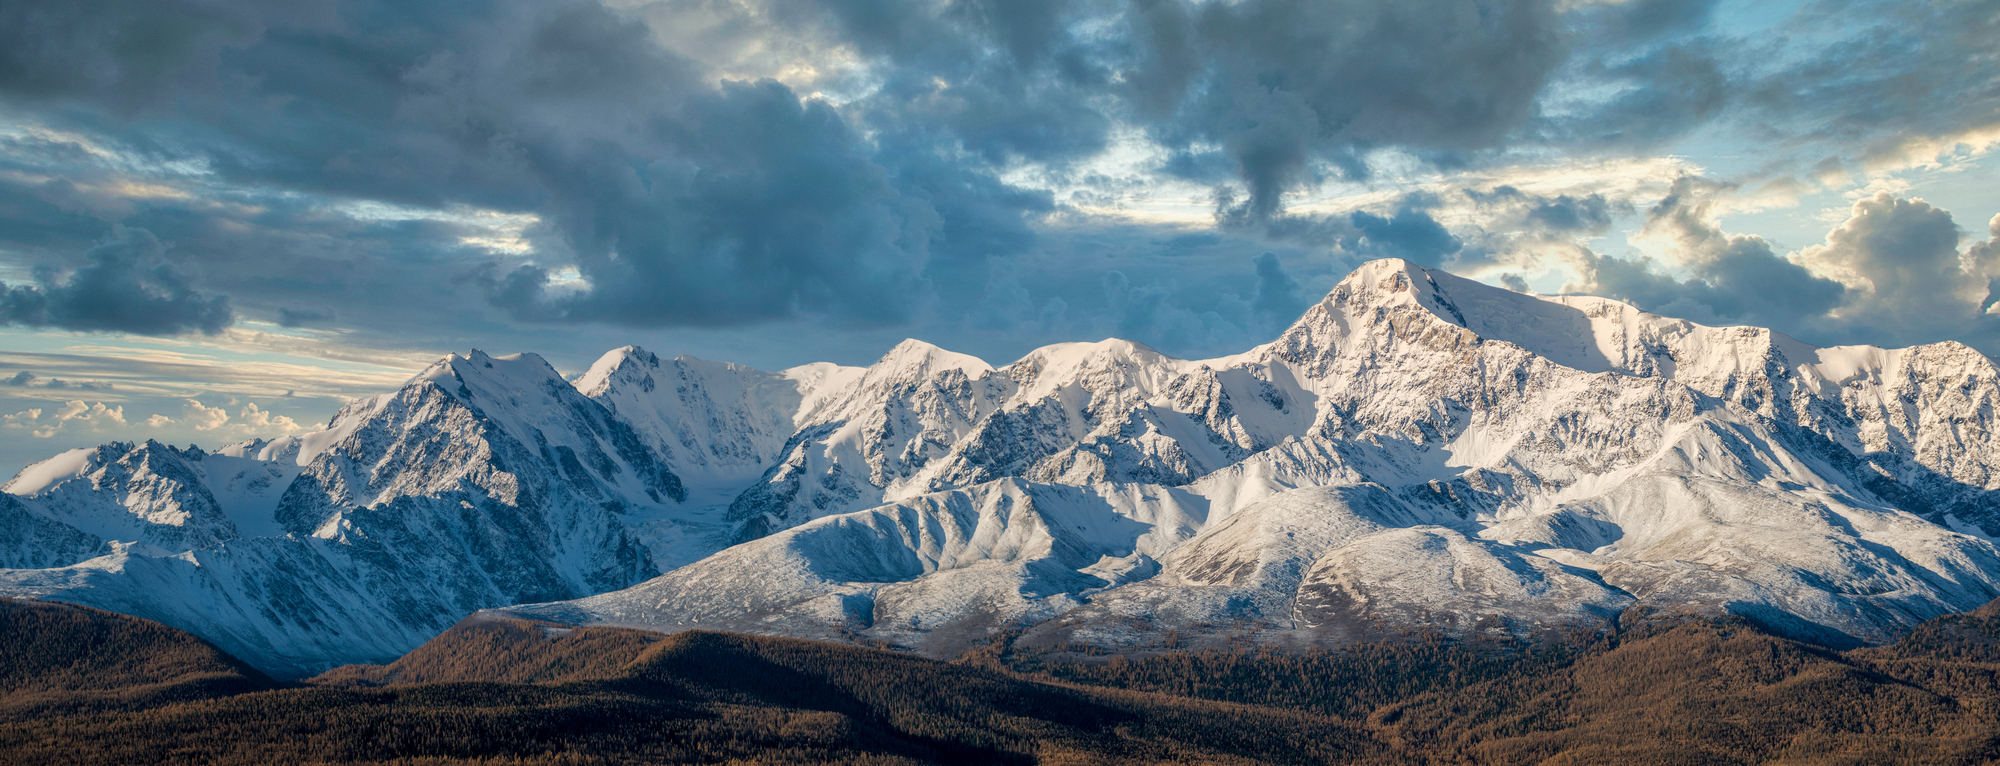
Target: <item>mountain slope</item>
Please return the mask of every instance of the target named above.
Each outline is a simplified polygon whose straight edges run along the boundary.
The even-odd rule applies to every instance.
[[[679,502],[650,509],[640,507],[627,514],[627,523],[648,547],[655,561],[667,568],[693,562],[726,546],[731,537],[726,513],[732,498],[778,463],[801,420],[822,404],[830,391],[838,391],[863,370],[821,363],[770,373],[734,364],[708,362],[687,356],[665,361],[637,346],[628,346],[606,353],[576,383],[576,388],[628,425],[680,479],[689,494]]]
[[[1365,724],[1392,749],[1386,760],[1433,763],[1687,764],[1818,763],[1971,764],[2000,758],[2000,737],[1989,720],[2000,697],[2000,665],[1963,658],[1912,657],[1902,644],[1840,653],[1770,635],[1741,619],[1662,619],[1632,610],[1616,633],[1525,651],[1518,646],[1440,641],[1433,635],[1308,653],[1174,652],[1123,662],[1078,661],[1059,654],[1013,651],[1000,660],[1015,669],[1084,684],[1300,710]],[[1963,618],[1949,615],[1919,627],[1920,634],[1955,630]],[[1996,641],[1989,635],[1956,637],[1989,653]]]
[[[10,648],[0,655],[0,721],[31,719],[58,714],[137,708],[177,701],[245,693],[278,687],[271,679],[195,636],[154,622],[68,604],[0,599],[0,641]]]
[[[43,764],[264,763],[683,763],[1027,764],[1044,762],[1105,764],[1323,762],[1383,750],[1357,725],[1295,712],[1145,694],[1105,692],[1026,680],[998,670],[949,664],[892,652],[825,643],[701,632],[668,637],[614,629],[570,631],[509,621],[465,623],[391,667],[397,677],[355,684],[353,674],[319,679],[323,686],[244,693],[210,693],[123,707],[108,715],[70,709],[0,721],[0,761]],[[174,641],[199,641],[155,624],[151,642],[131,638],[116,645],[132,655],[157,656]],[[8,624],[0,621],[0,637],[13,637]],[[113,676],[84,682],[125,681]]]
[[[1521,633],[1602,622],[1629,604],[1750,617],[1792,635],[1838,646],[1889,641],[1920,622],[2000,597],[2000,552],[1969,519],[1985,519],[1987,449],[1940,450],[1937,433],[1968,442],[1991,431],[1989,398],[2000,393],[1992,362],[1948,345],[1895,352],[1814,348],[1764,329],[1702,327],[1595,298],[1523,296],[1393,260],[1359,268],[1274,343],[1233,358],[1179,361],[1123,341],[1048,347],[998,370],[960,362],[930,347],[906,342],[840,395],[854,404],[800,430],[785,461],[736,501],[745,543],[629,591],[512,611],[555,619],[678,630],[699,625],[819,637],[853,635],[946,653],[993,631],[1025,627],[1031,640],[1140,647],[1169,636],[1223,639],[1246,627],[1271,642],[1339,642],[1418,625]],[[999,512],[998,497],[1037,502],[1067,484],[1107,496],[1172,492],[1188,515],[1159,520],[1126,503],[1095,503],[1035,545],[956,551],[952,539],[1039,534],[1047,519]],[[1068,527],[1131,525],[1124,538],[1156,541],[1151,549],[1066,543]],[[1113,578],[1098,577],[1098,563],[1145,555]],[[1893,399],[1902,419],[1875,417]]]
[[[630,585],[658,572],[621,520],[631,508],[669,506],[686,496],[680,481],[628,426],[569,385],[537,356],[493,357],[476,353],[445,358],[394,393],[354,403],[336,415],[327,431],[219,457],[155,445],[107,447],[57,466],[37,465],[10,484],[37,519],[112,540],[85,560],[53,558],[57,568],[0,570],[0,589],[10,594],[61,599],[145,617],[190,630],[274,673],[299,676],[340,662],[393,657],[422,643],[469,611],[520,602],[576,597]],[[245,474],[267,482],[261,491],[245,490]],[[95,522],[131,510],[123,526]],[[243,526],[265,533],[246,537]]]
[[[1359,267],[1273,342],[1224,359],[1177,360],[1130,341],[1056,344],[1000,367],[912,339],[865,369],[813,364],[776,373],[617,348],[571,386],[537,357],[450,356],[397,392],[350,405],[322,433],[204,453],[145,443],[69,453],[23,472],[0,507],[1,593],[66,599],[158,618],[199,632],[262,667],[289,673],[400,654],[471,611],[504,607],[542,619],[671,630],[702,628],[875,641],[947,655],[1013,630],[1025,641],[1127,650],[1172,643],[1336,644],[1421,627],[1461,634],[1527,635],[1572,627],[1601,628],[1628,606],[1748,618],[1788,635],[1836,646],[1888,643],[1922,622],[2000,597],[2000,459],[1992,430],[2000,367],[1962,345],[1818,349],[1766,329],[1693,325],[1601,298],[1522,295],[1392,259]]]
[[[1449,641],[1430,631],[1325,652],[1176,651],[1107,660],[995,641],[954,664],[842,644],[698,631],[675,635],[495,619],[467,619],[389,666],[347,667],[289,688],[273,684],[189,635],[158,624],[67,605],[0,602],[0,642],[43,649],[0,661],[0,760],[11,763],[632,763],[1100,763],[1309,764],[1986,763],[2000,755],[1991,713],[2000,696],[1991,609],[1933,620],[1898,645],[1840,653],[1768,635],[1742,619],[1685,619],[1627,611],[1618,631],[1534,645],[1492,640]]]

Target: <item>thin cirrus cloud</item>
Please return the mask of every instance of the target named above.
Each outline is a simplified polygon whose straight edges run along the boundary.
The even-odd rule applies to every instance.
[[[184,397],[204,391],[244,396],[290,395],[337,399],[354,399],[396,387],[423,363],[412,359],[402,366],[321,359],[318,364],[303,364],[296,361],[247,359],[240,353],[187,353],[127,346],[81,346],[61,352],[0,350],[0,370],[15,370],[0,383],[21,393],[35,392],[49,395],[78,390],[117,392],[134,396]],[[60,370],[72,375],[89,377],[68,379],[39,374],[35,370]]]

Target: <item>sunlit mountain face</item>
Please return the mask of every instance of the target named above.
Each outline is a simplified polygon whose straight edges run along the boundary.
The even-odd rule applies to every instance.
[[[345,405],[324,429],[206,449],[144,440],[65,451],[31,465],[0,487],[0,596],[90,605],[188,630],[264,672],[290,678],[406,655],[460,620],[522,620],[561,629],[616,627],[661,634],[714,630],[858,643],[947,658],[998,647],[1104,655],[1177,649],[1318,651],[1410,637],[1526,646],[1684,620],[1733,620],[1791,639],[1840,649],[1894,642],[1922,624],[2000,598],[2000,451],[1994,450],[2000,363],[1962,343],[1820,347],[1763,327],[1702,325],[1594,296],[1532,296],[1391,258],[1359,266],[1273,340],[1231,355],[1187,361],[1127,339],[1049,344],[1001,367],[912,338],[865,367],[815,363],[774,371],[624,347],[609,350],[573,382],[537,354],[450,353],[396,388]]]

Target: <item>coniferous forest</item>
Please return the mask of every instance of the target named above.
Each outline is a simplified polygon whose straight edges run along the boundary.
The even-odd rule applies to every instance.
[[[1421,633],[1335,651],[1286,653],[1246,648],[1158,652],[1135,659],[1016,647],[1003,638],[950,662],[842,644],[705,632],[666,635],[614,628],[575,628],[501,619],[471,619],[388,666],[346,666],[302,682],[273,680],[187,633],[144,620],[67,604],[7,600],[0,613],[0,762],[52,764],[310,763],[485,764],[771,763],[946,764],[1242,763],[1479,764],[1988,763],[2000,758],[2000,605],[1932,621],[1897,644],[1839,652],[1768,635],[1746,621],[1627,618],[1617,631],[1552,637],[1534,644],[1449,640]]]

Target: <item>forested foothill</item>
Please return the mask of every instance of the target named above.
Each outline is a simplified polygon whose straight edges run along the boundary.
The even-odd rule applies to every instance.
[[[55,602],[3,600],[0,614],[0,762],[48,764],[311,763],[452,764],[638,764],[642,763],[1063,764],[1481,764],[1988,763],[2000,758],[2000,604],[1931,621],[1893,645],[1839,651],[1772,636],[1748,621],[1629,614],[1614,631],[1553,636],[1531,643],[1446,639],[1422,632],[1336,650],[1279,652],[1251,647],[1107,655],[1015,646],[1005,637],[950,662],[843,644],[709,632],[660,633],[474,616],[388,666],[344,666],[302,682],[272,680],[190,634],[137,618]]]

